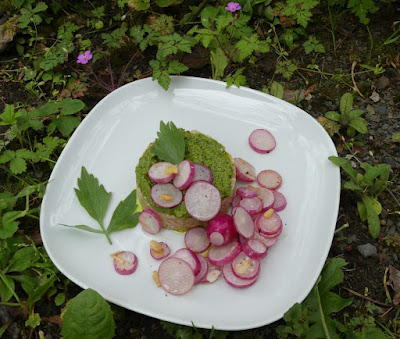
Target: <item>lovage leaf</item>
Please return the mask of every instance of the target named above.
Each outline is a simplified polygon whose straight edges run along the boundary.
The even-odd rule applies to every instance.
[[[185,150],[185,142],[182,134],[179,129],[175,126],[173,122],[168,122],[166,125],[162,120],[160,123],[160,130],[161,131],[157,132],[158,137],[152,147],[154,154],[161,160],[177,164],[184,160]]]
[[[85,167],[82,167],[81,176],[78,180],[78,185],[79,189],[75,189],[75,191],[80,203],[86,210],[90,216],[96,220],[102,225],[104,217],[108,207],[111,197],[111,193],[106,191],[103,185],[100,185],[98,179],[93,176],[94,175],[88,173]]]
[[[118,231],[129,228],[132,228],[136,226],[138,222],[138,217],[139,213],[135,213],[137,208],[136,201],[136,190],[133,190],[127,197],[127,198],[119,203],[112,216],[108,230],[107,228],[108,233]]]
[[[64,316],[63,328],[61,334],[66,339],[91,338],[103,338],[105,339],[114,337],[115,327],[115,323],[113,318],[113,314],[109,305],[97,292],[91,289],[87,289],[79,294],[74,298],[71,301]]]

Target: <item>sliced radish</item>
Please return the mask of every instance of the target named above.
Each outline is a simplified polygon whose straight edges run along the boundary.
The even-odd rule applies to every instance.
[[[203,180],[208,182],[211,183],[213,182],[213,174],[211,170],[209,168],[202,164],[196,163],[194,163],[195,170],[195,174],[193,180],[194,181]]]
[[[191,250],[186,248],[182,248],[175,252],[172,256],[172,257],[177,258],[179,258],[185,261],[191,266],[194,273],[196,275],[200,272],[201,266],[201,264],[196,254]]]
[[[129,275],[135,272],[136,269],[138,265],[138,260],[136,256],[133,252],[127,251],[121,251],[112,254],[110,255],[114,258],[113,263],[115,271],[119,274],[124,275]]]
[[[242,248],[244,253],[251,258],[258,259],[262,259],[266,256],[268,252],[268,248],[267,247],[261,240],[257,239],[248,239],[243,243],[242,244]]]
[[[173,181],[174,186],[180,190],[184,190],[190,186],[193,180],[195,173],[195,167],[193,163],[187,160],[183,160],[178,166],[178,172],[174,178]]]
[[[166,243],[162,242],[158,242],[153,240],[151,241],[150,242],[150,253],[153,258],[157,260],[160,260],[165,258],[170,254],[170,250],[169,246]]]
[[[224,245],[232,241],[235,237],[237,233],[233,222],[233,218],[230,215],[225,214],[219,215],[214,218],[208,223],[207,228],[207,234],[210,241],[212,245],[219,246]]]
[[[254,182],[256,179],[256,171],[254,167],[249,163],[241,158],[234,158],[234,162],[236,170],[236,178],[239,180],[247,182]]]
[[[252,132],[249,137],[249,144],[252,149],[261,154],[268,153],[273,150],[276,146],[276,142],[275,139],[272,134],[268,131],[264,129],[257,129]]]
[[[194,227],[196,228],[189,229],[186,233],[184,239],[186,246],[194,252],[198,253],[204,251],[209,247],[210,243],[209,238],[208,238],[206,229],[205,229],[201,227]]]
[[[160,265],[158,271],[158,277],[160,284],[163,289],[169,293],[176,295],[181,295],[187,293],[193,286],[195,282],[195,275],[190,265],[186,262],[179,258],[171,257],[164,260]]]
[[[232,286],[236,288],[244,288],[248,287],[252,285],[256,282],[259,275],[252,279],[242,279],[237,277],[233,272],[232,267],[230,263],[223,265],[222,273],[227,283]]]
[[[140,223],[144,231],[150,234],[154,234],[159,233],[162,227],[162,223],[160,218],[157,214],[157,213],[150,209],[144,209],[139,215],[138,220]]]
[[[240,195],[236,194],[233,199],[231,204],[232,208],[233,209],[238,206],[239,206],[239,204],[242,198],[241,199]]]
[[[249,257],[246,253],[242,251],[232,262],[231,264],[233,273],[238,277],[242,279],[252,279],[258,276],[259,275],[260,265],[260,260]]]
[[[216,281],[219,277],[221,273],[221,269],[220,266],[214,265],[210,263],[208,258],[204,258],[207,260],[208,264],[208,270],[206,276],[199,282],[202,283],[211,283]]]
[[[206,278],[208,270],[209,264],[208,265],[208,260],[201,255],[199,254],[197,254],[197,259],[198,257],[201,267],[199,272],[195,277],[195,283],[198,283],[202,281]]]
[[[235,211],[233,215],[233,219],[234,225],[238,233],[245,238],[251,238],[254,232],[254,223],[250,215],[243,207],[240,206],[235,209]]]
[[[232,242],[222,246],[211,246],[210,250],[208,254],[208,258],[210,262],[211,263],[218,266],[221,266],[231,262],[241,251],[241,245],[238,241],[234,241]]]
[[[195,182],[190,186],[186,192],[184,200],[186,208],[189,214],[194,218],[200,221],[206,221],[210,220],[215,217],[218,213],[221,207],[221,196],[219,190],[214,186],[208,182],[200,180]]]
[[[273,170],[262,170],[257,176],[257,181],[259,185],[265,188],[272,190],[274,190],[280,187],[282,183],[282,179],[280,175],[280,174]]]
[[[254,189],[250,187],[242,186],[244,187],[240,187],[236,190],[236,194],[240,196],[242,199],[247,198],[252,198],[257,197],[257,190]]]
[[[269,217],[265,217],[265,214],[269,212],[268,211],[263,214],[260,214],[255,221],[256,226],[262,234],[273,236],[278,235],[281,233],[282,229],[282,221],[279,215],[278,214],[273,212],[271,216]]]
[[[152,200],[157,206],[165,208],[171,208],[176,206],[180,204],[183,196],[181,191],[171,184],[155,184],[151,189],[150,195]]]
[[[275,245],[278,239],[279,235],[279,233],[277,236],[273,237],[269,237],[264,235],[264,234],[257,232],[255,232],[253,236],[253,238],[261,241],[267,248],[268,249],[274,245]]]
[[[286,208],[287,202],[283,194],[277,191],[273,191],[274,196],[275,200],[272,206],[273,209],[277,212],[281,211]]]
[[[178,170],[177,166],[172,164],[173,163],[165,162],[158,162],[153,165],[149,168],[148,174],[149,178],[153,181],[160,184],[165,184],[171,181],[175,176]]]
[[[272,207],[273,203],[274,205],[275,197],[273,191],[263,187],[261,187],[257,189],[257,197],[262,200],[263,204],[263,206],[262,210],[266,210]]]
[[[263,202],[258,198],[257,197],[253,198],[245,198],[240,201],[239,206],[243,208],[251,215],[257,214],[258,213],[262,210],[263,206]]]

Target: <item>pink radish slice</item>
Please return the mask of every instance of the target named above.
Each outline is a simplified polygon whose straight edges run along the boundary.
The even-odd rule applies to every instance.
[[[274,194],[273,191],[270,190],[266,188],[260,187],[257,191],[258,195],[256,196],[263,202],[263,206],[262,210],[265,211],[270,208],[271,208],[275,200]]]
[[[203,283],[211,283],[216,281],[219,277],[221,273],[221,269],[220,266],[218,266],[214,265],[209,262],[208,258],[204,258],[207,260],[208,264],[208,270],[206,276],[200,281],[198,282]]]
[[[199,260],[201,267],[199,272],[195,277],[195,283],[198,283],[202,281],[206,276],[208,271],[208,267],[209,265],[207,259],[202,256],[203,255],[198,254],[196,255]]]
[[[261,240],[257,239],[249,239],[242,243],[242,248],[244,253],[251,258],[258,259],[262,259],[266,256],[268,252],[268,248],[267,247]]]
[[[239,234],[245,238],[251,238],[254,232],[254,223],[250,215],[244,208],[239,206],[235,210],[234,214],[233,215],[233,220],[236,230]]]
[[[158,162],[153,165],[149,168],[148,174],[149,178],[153,181],[160,184],[165,184],[169,182],[175,177],[175,173],[170,173],[169,169],[174,167],[176,166],[171,163],[167,162]]]
[[[194,163],[195,170],[195,174],[193,180],[194,181],[203,180],[208,182],[211,183],[213,182],[213,176],[212,172],[209,168],[202,164],[196,163]]]
[[[187,160],[183,160],[178,166],[178,174],[174,177],[173,182],[174,186],[180,190],[184,190],[190,186],[193,180],[195,173],[195,167],[193,163]]]
[[[252,279],[258,276],[259,275],[260,265],[260,260],[258,259],[250,258],[246,253],[242,251],[232,262],[231,264],[233,273],[238,277],[242,279]]]
[[[208,258],[210,262],[211,263],[218,266],[221,266],[231,262],[241,251],[241,245],[238,241],[234,241],[232,242],[222,246],[212,246],[208,254]]]
[[[287,202],[283,194],[277,191],[273,191],[273,192],[275,199],[274,204],[273,202],[272,208],[277,212],[281,211],[286,208]]]
[[[201,266],[201,264],[196,254],[191,250],[186,248],[182,248],[175,252],[172,256],[172,257],[177,258],[179,258],[185,261],[191,266],[194,273],[196,275],[200,272]]]
[[[278,236],[276,237],[267,238],[266,236],[256,231],[255,233],[254,231],[253,239],[256,239],[261,241],[267,248],[268,249],[274,245],[277,242]]]
[[[184,200],[186,208],[189,214],[194,218],[200,221],[206,221],[210,220],[215,217],[218,213],[221,207],[221,196],[219,190],[214,186],[208,182],[200,180],[195,182],[190,186],[186,192]]]
[[[165,243],[163,242],[159,242],[163,249],[161,252],[158,252],[150,248],[150,253],[153,258],[157,260],[160,260],[166,258],[170,254],[170,250],[169,246]]]
[[[256,226],[262,234],[273,236],[277,234],[279,235],[282,229],[282,221],[280,217],[277,213],[273,213],[271,217],[270,218],[266,218],[265,219],[264,214],[260,214],[255,221]]]
[[[256,282],[259,275],[252,279],[242,279],[237,277],[233,272],[232,267],[230,263],[223,265],[222,273],[227,283],[232,286],[236,288],[244,288],[248,287],[252,285]]]
[[[276,143],[275,139],[272,134],[268,131],[264,129],[257,129],[252,132],[249,137],[249,144],[252,149],[261,154],[268,153],[274,149],[276,145]]]
[[[272,190],[274,190],[280,187],[282,183],[282,179],[280,175],[280,174],[273,170],[263,170],[258,174],[257,179],[258,184],[263,187]]]
[[[242,198],[241,199],[240,195],[236,194],[233,199],[232,202],[232,209],[233,209],[238,206],[239,206],[239,204]]]
[[[138,218],[138,220],[140,223],[144,231],[150,234],[154,234],[158,233],[161,229],[162,227],[162,223],[160,218],[157,214],[157,213],[150,209],[144,209],[140,214]]]
[[[208,240],[207,232],[204,228],[200,227],[194,227],[196,228],[189,229],[186,233],[184,239],[184,241],[187,247],[194,252],[198,253],[204,251],[209,247],[210,243],[209,238]]]
[[[245,198],[240,201],[239,206],[243,208],[251,215],[259,213],[262,209],[263,207],[263,203],[259,198],[255,197],[256,198]]]
[[[240,187],[236,190],[236,194],[240,196],[242,199],[247,198],[252,198],[257,197],[257,191],[252,188],[243,186],[244,187]]]
[[[181,259],[173,257],[164,260],[160,265],[158,271],[158,277],[162,288],[169,293],[176,295],[181,295],[187,293],[193,287],[195,280],[195,275],[191,267],[188,263]]]
[[[236,170],[236,178],[239,180],[247,182],[254,182],[256,179],[256,171],[254,167],[249,163],[241,158],[234,158],[234,162]]]
[[[114,268],[116,272],[122,275],[128,275],[134,273],[138,265],[138,260],[136,256],[133,252],[127,251],[120,251],[122,252],[118,252],[113,255],[114,259],[113,262]]]
[[[165,208],[171,208],[176,206],[180,204],[183,196],[181,191],[171,184],[155,184],[151,189],[150,195],[152,200],[157,206]]]
[[[237,233],[233,222],[233,218],[227,214],[222,214],[224,215],[219,215],[214,218],[208,223],[207,228],[207,234],[210,241],[212,245],[219,246],[224,245],[232,241],[235,237]]]

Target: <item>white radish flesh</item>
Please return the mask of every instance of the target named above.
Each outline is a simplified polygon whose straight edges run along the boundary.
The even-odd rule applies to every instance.
[[[206,229],[205,229],[201,227],[194,227],[196,228],[189,229],[186,233],[184,239],[186,246],[194,252],[197,253],[205,251],[209,246],[210,244],[209,238],[208,238]]]
[[[266,211],[264,214],[259,215],[255,221],[256,226],[262,234],[268,235],[272,236],[279,235],[282,230],[282,221],[280,217],[277,213],[273,213],[270,217],[266,218],[265,215]]]
[[[255,239],[261,241],[267,248],[268,249],[274,245],[277,241],[279,235],[275,237],[272,237],[270,238],[261,233],[257,231],[255,231],[252,239]]]
[[[172,257],[181,259],[188,263],[191,267],[195,275],[196,275],[200,272],[201,266],[200,262],[197,256],[192,250],[184,248],[182,248],[175,252]]]
[[[249,280],[247,279],[252,279],[258,276],[260,268],[260,260],[258,259],[250,258],[246,253],[242,251],[232,262],[231,264],[233,273],[239,278]]]
[[[166,243],[162,242],[157,242],[153,240],[150,243],[150,253],[153,258],[157,260],[160,260],[166,258],[170,253],[170,249],[168,245]]]
[[[245,198],[240,201],[239,206],[243,208],[251,215],[257,214],[258,213],[262,210],[263,206],[263,202],[258,198],[257,197],[253,198]]]
[[[243,186],[244,187],[240,187],[236,190],[236,194],[240,196],[242,199],[247,198],[252,198],[257,197],[257,190],[254,189],[249,187]]]
[[[209,168],[202,164],[196,163],[194,163],[195,170],[195,174],[193,180],[194,181],[196,181],[203,180],[208,182],[211,183],[213,182],[213,176],[212,172]]]
[[[158,206],[164,208],[171,208],[176,206],[180,204],[183,196],[181,191],[171,184],[155,184],[151,189],[150,195],[153,202]]]
[[[252,279],[242,279],[236,276],[233,272],[232,267],[230,263],[223,265],[222,272],[224,278],[228,284],[236,288],[244,288],[248,287],[252,285],[256,282],[259,275]]]
[[[178,166],[178,172],[174,178],[173,181],[174,186],[180,190],[184,190],[190,186],[193,180],[195,173],[195,167],[193,163],[187,160],[183,160]]]
[[[191,290],[195,282],[195,275],[191,267],[188,263],[181,259],[173,257],[164,260],[160,265],[158,271],[158,277],[161,287],[167,292],[176,295],[181,295],[186,293]]]
[[[232,202],[231,207],[232,205],[232,209],[233,209],[238,206],[239,206],[239,204],[242,198],[241,199],[240,195],[236,194],[233,199]]]
[[[274,204],[273,202],[272,208],[277,212],[281,211],[286,208],[287,203],[286,199],[283,194],[277,191],[273,191],[273,192],[275,199]]]
[[[245,238],[251,238],[254,232],[254,223],[250,215],[244,208],[239,206],[235,210],[234,214],[233,215],[233,220],[236,230],[239,234]]]
[[[194,218],[200,221],[206,221],[210,220],[215,217],[218,213],[221,207],[221,196],[219,190],[214,186],[208,182],[203,180],[194,182],[187,190],[184,199],[186,208],[189,214]]]
[[[114,268],[117,273],[121,275],[129,275],[135,272],[136,269],[138,265],[138,260],[136,256],[133,252],[127,251],[121,251],[110,255],[114,258],[113,263]]]
[[[209,263],[208,265],[208,260],[201,255],[199,254],[197,254],[197,259],[198,257],[201,267],[199,272],[195,277],[195,283],[197,283],[201,282],[206,278],[208,271]]]
[[[225,214],[219,215],[214,218],[208,223],[207,228],[207,234],[210,241],[212,245],[219,246],[224,245],[232,241],[235,237],[237,233],[233,222],[233,218],[230,215]]]
[[[165,162],[158,162],[153,165],[149,168],[148,174],[149,178],[153,181],[160,184],[165,184],[171,181],[175,176],[177,172],[177,166],[172,164],[173,163]]]
[[[160,218],[157,214],[157,213],[150,209],[144,209],[140,214],[138,218],[138,220],[141,225],[143,230],[148,233],[150,234],[154,234],[159,233],[162,227],[162,223]]]
[[[280,187],[282,183],[282,178],[279,173],[273,170],[262,170],[257,176],[257,181],[259,185],[265,188],[272,190],[274,190]]]
[[[236,176],[237,180],[243,181],[246,182],[254,182],[256,179],[256,171],[254,167],[249,163],[241,158],[234,158],[234,162],[236,171]]]
[[[234,241],[232,242],[222,246],[212,246],[208,254],[208,258],[210,262],[211,263],[218,266],[221,266],[231,262],[241,251],[241,245],[238,241]]]
[[[262,210],[264,210],[264,211],[272,207],[274,203],[275,199],[275,197],[273,191],[263,187],[261,187],[257,189],[257,197],[263,202],[263,206]]]
[[[261,240],[257,239],[249,239],[242,243],[242,248],[244,253],[251,258],[257,259],[261,259],[265,258],[268,252],[268,248],[267,247]]]
[[[272,134],[268,131],[264,129],[257,129],[252,132],[249,137],[249,144],[252,149],[259,153],[263,154],[271,152],[276,146],[276,142],[275,139]]]

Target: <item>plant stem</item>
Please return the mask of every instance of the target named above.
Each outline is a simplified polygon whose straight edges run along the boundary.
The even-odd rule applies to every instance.
[[[334,232],[335,234],[338,233],[344,229],[348,228],[349,227],[349,223],[347,223],[343,225]]]
[[[318,287],[315,287],[317,296],[318,304],[318,306],[320,314],[322,326],[324,330],[325,335],[327,339],[331,339],[329,331],[327,327],[327,326],[323,312],[321,301],[319,293]]]
[[[21,307],[22,305],[17,294],[15,292],[13,288],[9,285],[8,281],[2,271],[0,271],[0,277],[3,282],[7,288],[12,294],[14,297],[18,302]]]
[[[366,28],[369,35],[370,41],[370,48],[369,55],[368,59],[370,59],[372,54],[372,52],[374,45],[373,41],[373,37],[368,25],[366,25]]]
[[[22,306],[18,303],[6,302],[0,302],[0,305],[7,306]]]
[[[102,230],[108,241],[111,246],[112,244],[112,242],[107,231],[103,225],[102,223],[99,223]]]

